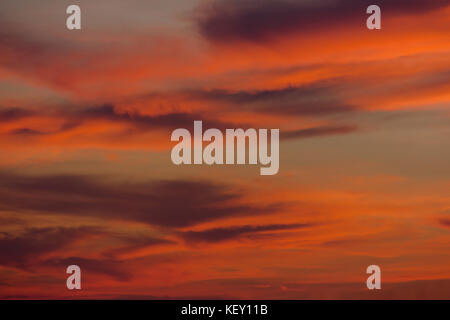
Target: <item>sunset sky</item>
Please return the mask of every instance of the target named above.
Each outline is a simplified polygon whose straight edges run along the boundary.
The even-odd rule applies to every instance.
[[[0,13],[0,299],[132,298],[341,299],[450,299],[450,0],[259,0],[1,0]],[[205,128],[280,128],[280,170],[276,176],[260,176],[260,165],[174,165],[171,160],[171,132],[178,127],[193,131],[193,120],[202,120]],[[75,264],[82,269],[82,291],[66,289],[66,267]],[[66,8],[73,3],[81,6],[82,30],[66,29]],[[371,3],[381,6],[382,30],[368,30],[366,9]],[[381,266],[382,290],[369,291],[366,286],[368,265]]]

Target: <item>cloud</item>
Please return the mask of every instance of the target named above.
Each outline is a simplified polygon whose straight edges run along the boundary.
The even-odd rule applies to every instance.
[[[75,228],[57,227],[49,227],[47,228],[29,228],[19,235],[14,235],[4,232],[0,234],[0,265],[13,266],[18,267],[27,268],[29,264],[34,264],[33,260],[38,258],[45,254],[51,253],[63,248],[73,241],[78,240],[98,231],[95,227],[79,227]]]
[[[328,125],[330,126],[321,126],[303,129],[288,131],[282,131],[280,138],[286,140],[291,139],[304,138],[308,138],[312,137],[332,135],[347,134],[354,132],[358,130],[357,126],[348,125],[344,125],[338,126]]]
[[[3,226],[19,225],[24,226],[22,225],[26,224],[26,221],[20,218],[9,216],[1,216],[0,214],[0,225]]]
[[[201,4],[195,13],[195,20],[200,34],[209,41],[225,43],[231,41],[266,42],[274,38],[283,36],[290,33],[310,33],[348,25],[358,27],[364,26],[366,8],[374,1],[348,0],[306,1],[282,0],[278,1],[264,0],[260,1],[252,0],[212,0]],[[418,14],[448,6],[448,1],[442,0],[423,1],[419,0],[380,0],[375,3],[381,7],[385,16],[404,14]]]
[[[165,245],[171,245],[175,244],[175,242],[167,239],[161,238],[148,237],[126,236],[119,236],[120,240],[124,242],[124,244],[110,249],[103,253],[103,256],[111,258],[117,258],[121,255],[133,253],[146,248],[151,247]]]
[[[152,130],[164,128],[171,129],[192,127],[195,120],[203,120],[205,116],[200,114],[179,112],[180,113],[170,113],[153,116],[146,115],[135,112],[119,112],[113,105],[107,104],[103,106],[87,108],[73,115],[81,121],[107,120],[113,122],[126,123],[132,125],[134,128],[142,130]],[[227,124],[220,121],[204,119],[205,124],[206,125],[215,128],[226,128]]]
[[[26,128],[19,128],[17,129],[16,129],[9,131],[9,134],[14,135],[28,135],[26,136],[35,135],[40,135],[44,133],[42,132],[37,130]]]
[[[238,226],[222,228],[217,228],[209,229],[201,231],[187,231],[180,234],[182,238],[188,242],[193,243],[199,243],[203,242],[208,243],[214,243],[226,241],[230,240],[234,240],[260,233],[264,232],[288,230],[306,228],[312,226],[311,224],[270,224],[272,225],[251,226],[253,225]]]
[[[30,111],[25,109],[17,108],[9,108],[5,109],[0,109],[0,123],[4,123],[18,120],[33,115],[33,112]]]
[[[442,218],[438,220],[439,224],[443,227],[448,228],[450,228],[450,218]]]
[[[195,120],[202,120],[204,128],[217,128],[222,129],[236,127],[234,123],[223,122],[219,120],[205,118],[204,114],[184,112],[178,112],[155,115],[148,115],[140,113],[137,111],[121,111],[111,104],[104,104],[106,105],[82,108],[77,110],[41,110],[39,114],[23,109],[11,109],[0,111],[0,122],[12,122],[17,121],[17,127],[6,132],[8,135],[29,137],[30,136],[42,136],[57,135],[61,133],[65,133],[83,126],[100,121],[105,121],[111,124],[110,132],[115,134],[117,139],[117,130],[121,130],[119,136],[124,137],[128,137],[134,134],[140,134],[153,131],[167,131],[168,137],[170,131],[179,128],[187,128],[192,127]],[[44,118],[54,123],[51,129],[39,129],[31,127],[25,127],[18,121],[25,117],[30,117],[32,120],[34,115],[39,121],[39,117]],[[38,120],[30,125],[39,126]]]
[[[0,232],[0,266],[4,266],[13,267],[28,271],[35,271],[47,267],[60,267],[64,268],[72,264],[80,265],[84,271],[96,273],[105,274],[121,281],[129,280],[131,276],[127,271],[125,264],[117,256],[123,253],[129,253],[135,250],[152,246],[174,244],[174,242],[161,238],[117,234],[100,227],[83,226],[81,227],[57,227],[35,228],[27,228],[19,234],[14,235],[7,232]],[[94,236],[96,237],[100,236],[103,243],[108,242],[112,243],[113,247],[103,252],[89,252],[90,255],[99,253],[101,257],[97,258],[77,256],[67,257],[61,257],[61,251],[64,250],[74,242]],[[57,258],[51,258],[45,257],[50,254],[57,254]],[[156,262],[162,258],[156,257],[152,259]]]
[[[168,75],[184,78],[193,73],[191,64],[198,64],[197,48],[184,37],[159,28],[142,33],[116,32],[106,39],[101,31],[91,29],[89,34],[68,35],[60,32],[49,33],[48,27],[44,32],[36,32],[36,24],[18,23],[14,17],[12,22],[0,21],[0,66],[2,70],[7,70],[9,74],[20,77],[20,81],[33,86],[38,85],[65,101],[74,97],[91,99],[96,102],[99,97],[124,97],[139,93],[144,88],[156,84],[166,83]]]
[[[18,31],[19,27],[15,25],[2,23],[0,26],[0,65],[4,68],[18,73],[24,75],[46,81],[61,83],[68,81],[67,76],[64,72],[57,73],[55,68],[52,65],[67,66],[67,58],[73,55],[73,51],[74,47],[67,42],[38,38],[33,38],[29,32],[22,31]],[[78,51],[79,57],[83,55]]]
[[[117,260],[104,258],[100,259],[96,259],[79,257],[74,256],[74,257],[51,259],[45,261],[42,263],[48,266],[65,268],[70,265],[77,265],[81,267],[84,272],[94,273],[107,275],[119,281],[129,281],[132,277],[132,273],[126,266],[126,262],[119,261]]]
[[[109,183],[93,177],[73,175],[31,176],[17,175],[0,173],[0,210],[30,211],[63,215],[92,216],[111,219],[131,221],[166,227],[183,227],[231,216],[245,216],[277,212],[281,208],[281,204],[272,204],[265,206],[256,206],[248,204],[237,204],[244,198],[241,194],[225,186],[204,181],[186,181],[182,180],[166,181],[158,181],[146,183]]]
[[[239,110],[246,109],[256,112],[273,113],[288,115],[296,115],[319,116],[337,113],[356,111],[357,107],[349,104],[341,100],[338,93],[338,79],[331,79],[326,81],[322,81],[303,86],[291,86],[279,89],[231,92],[224,90],[218,90],[191,92],[194,97],[216,102],[222,102],[238,108]]]

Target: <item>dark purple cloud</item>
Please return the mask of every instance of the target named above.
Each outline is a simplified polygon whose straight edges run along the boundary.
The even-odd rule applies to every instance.
[[[444,227],[449,228],[450,228],[450,218],[442,218],[438,220],[439,224]]]
[[[22,234],[14,235],[4,232],[0,233],[0,265],[12,266],[24,268],[27,268],[29,264],[33,264],[35,259],[40,258],[43,254],[47,254],[63,248],[76,239],[78,240],[97,232],[98,228],[90,227],[67,228],[63,227],[51,227],[47,228],[27,228]]]
[[[33,115],[33,112],[30,111],[25,109],[17,108],[2,108],[4,109],[0,109],[0,123],[14,121]]]
[[[224,123],[220,121],[216,120],[205,119],[205,116],[201,114],[191,113],[171,113],[154,116],[145,115],[135,112],[118,112],[114,106],[110,104],[103,105],[105,106],[86,108],[72,115],[81,122],[84,121],[107,120],[112,122],[127,123],[131,125],[136,129],[141,130],[152,130],[164,128],[171,129],[192,127],[195,120],[203,120],[205,127],[220,128],[234,127],[234,125],[229,123]]]
[[[231,92],[223,90],[199,91],[194,91],[190,94],[196,98],[225,103],[240,110],[244,109],[256,112],[271,113],[275,113],[285,115],[295,115],[320,116],[337,113],[356,111],[358,107],[349,104],[339,98],[339,86],[342,85],[337,79],[332,79],[298,87],[292,86],[281,89]]]
[[[22,232],[18,234],[13,234],[6,232],[0,232],[0,266],[14,267],[31,272],[47,267],[61,267],[63,271],[68,265],[75,264],[81,266],[83,271],[105,274],[121,281],[125,281],[130,279],[131,275],[127,270],[123,262],[116,258],[116,255],[122,253],[141,248],[165,244],[166,245],[175,243],[166,239],[144,236],[122,235],[111,232],[99,227],[94,227],[84,226],[82,227],[58,227],[36,228],[27,228]],[[48,254],[65,249],[73,242],[93,236],[100,236],[105,239],[112,240],[116,247],[113,249],[109,249],[103,253],[99,252],[101,258],[88,258],[79,256],[67,258],[53,258],[49,259],[45,257]],[[163,259],[160,257],[153,258],[154,262]]]
[[[139,133],[157,130],[166,130],[168,133],[177,128],[188,128],[192,127],[195,120],[203,120],[203,125],[204,129],[211,128],[217,128],[221,129],[237,127],[247,127],[248,125],[224,122],[218,120],[206,118],[204,114],[178,112],[180,113],[170,113],[153,116],[137,113],[139,112],[120,112],[111,104],[104,104],[106,105],[83,108],[76,110],[41,110],[39,115],[51,117],[63,121],[59,128],[52,130],[38,130],[26,127],[14,129],[8,132],[10,135],[19,136],[26,136],[49,135],[69,131],[86,123],[102,120],[114,123],[128,125],[128,129],[125,129],[124,136],[135,133]],[[0,122],[10,122],[34,115],[36,113],[23,109],[6,109],[0,111]]]
[[[153,225],[168,227],[182,227],[226,217],[235,216],[244,216],[277,212],[281,208],[281,204],[274,204],[267,206],[257,206],[233,203],[237,200],[242,200],[242,194],[222,185],[203,181],[158,181],[146,183],[138,183],[122,182],[110,183],[91,177],[74,175],[30,176],[0,173],[0,210],[15,211],[24,211],[62,215],[90,216],[147,223]]]
[[[248,237],[262,232],[279,231],[297,229],[311,227],[311,224],[273,224],[269,225],[264,225],[254,226],[250,225],[229,227],[220,228],[216,228],[200,231],[189,231],[180,233],[181,237],[188,242],[193,243],[213,243],[239,239],[244,237]]]
[[[210,102],[213,107],[217,104],[225,105],[228,110],[233,110],[286,115],[313,116],[324,116],[339,113],[357,111],[357,107],[350,105],[338,97],[341,84],[336,78],[303,86],[269,90],[241,91],[233,92],[219,89],[206,91],[202,90],[196,90],[182,91],[182,93],[195,101],[203,101]],[[126,126],[119,135],[115,130],[115,138],[125,138],[131,135],[158,130],[166,130],[169,136],[171,130],[178,128],[192,128],[194,120],[202,120],[204,129],[213,128],[223,129],[230,128],[243,128],[254,127],[249,123],[222,121],[213,117],[198,113],[181,112],[156,115],[147,115],[134,111],[119,111],[112,103],[98,106],[71,108],[49,108],[40,110],[39,116],[53,118],[61,123],[58,128],[49,130],[30,127],[19,127],[8,131],[9,135],[26,138],[30,137],[56,134],[68,131],[88,123],[99,121],[106,121]],[[24,117],[36,116],[36,111],[16,108],[17,109],[0,109],[0,122],[10,122],[19,120]]]
[[[319,1],[281,0],[277,1],[267,0],[214,0],[203,3],[196,11],[196,23],[201,34],[210,41],[223,43],[235,41],[265,42],[273,38],[294,32],[299,33],[307,33],[335,28],[345,25],[361,28],[365,27],[366,9],[369,5],[376,4],[381,7],[383,16],[395,16],[401,14],[419,14],[450,5],[448,0],[380,0],[376,1],[362,0],[333,0]]]

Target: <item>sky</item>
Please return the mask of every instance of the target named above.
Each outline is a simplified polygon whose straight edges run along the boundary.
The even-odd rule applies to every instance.
[[[82,0],[2,0],[0,8],[0,299],[13,299],[450,299],[450,2],[446,0],[328,0],[324,1],[214,0]],[[202,120],[206,128],[280,128],[280,170],[276,176],[260,176],[259,165],[174,165],[171,160],[171,132],[178,127],[193,131],[193,120]],[[365,9],[374,2],[381,7],[382,30],[367,30]],[[66,289],[66,267],[75,264],[82,269],[82,290]],[[66,7],[72,4],[80,5],[82,30],[66,29]],[[370,264],[381,267],[382,290],[368,290],[366,269]]]

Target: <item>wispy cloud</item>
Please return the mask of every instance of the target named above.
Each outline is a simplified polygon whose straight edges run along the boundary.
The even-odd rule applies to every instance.
[[[288,230],[307,228],[312,226],[312,224],[273,224],[271,225],[261,225],[257,226],[249,225],[210,229],[199,231],[188,231],[181,233],[181,237],[190,243],[214,243],[232,240],[236,240],[265,232],[281,231]]]
[[[317,2],[311,1],[294,1],[290,0],[274,1],[266,0],[262,1],[248,0],[241,1],[235,0],[228,0],[224,1],[213,1],[205,2],[197,9],[196,16],[198,27],[201,34],[207,39],[214,42],[240,41],[261,42],[266,42],[293,32],[302,34],[327,30],[330,26],[334,28],[347,25],[356,26],[361,23],[366,8],[373,3],[369,1],[348,0],[326,1]],[[382,7],[387,16],[396,15],[421,13],[448,6],[448,2],[444,0],[423,1],[419,0],[412,1],[398,0],[381,0],[376,3]]]
[[[145,183],[115,183],[103,181],[89,176],[66,175],[40,176],[27,176],[2,173],[0,187],[1,210],[22,210],[60,215],[70,215],[100,217],[104,219],[112,219],[141,222],[153,225],[169,227],[183,227],[227,217],[257,215],[277,212],[282,206],[278,203],[274,203],[267,206],[258,206],[247,204],[242,204],[243,195],[221,184],[202,181],[157,181]]]

